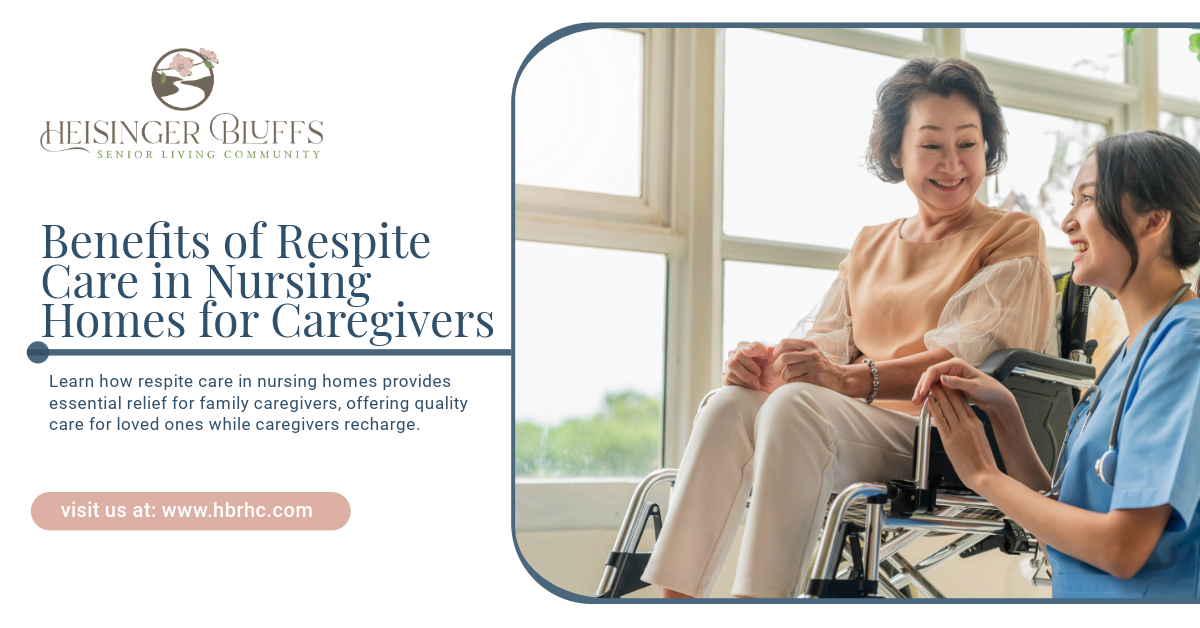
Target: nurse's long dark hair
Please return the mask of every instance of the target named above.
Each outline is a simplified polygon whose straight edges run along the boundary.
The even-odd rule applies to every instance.
[[[1181,269],[1188,269],[1200,262],[1200,151],[1182,139],[1159,131],[1139,131],[1114,135],[1098,142],[1095,148],[1098,170],[1096,202],[1101,223],[1129,252],[1132,262],[1125,284],[1132,277],[1139,263],[1136,241],[1121,207],[1123,198],[1128,200],[1130,208],[1138,217],[1159,208],[1170,212],[1170,247],[1162,256]]]

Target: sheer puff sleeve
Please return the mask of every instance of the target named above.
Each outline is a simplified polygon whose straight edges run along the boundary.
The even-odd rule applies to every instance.
[[[937,328],[926,333],[924,339],[928,349],[944,348],[957,357],[977,367],[993,351],[1008,348],[1020,348],[1044,351],[1057,345],[1054,330],[1055,291],[1051,274],[1037,257],[1023,257],[1002,261],[985,267],[951,297],[941,314]]]
[[[793,338],[800,338],[814,342],[831,362],[841,365],[847,365],[858,351],[853,342],[849,297],[846,281],[840,275],[832,284],[827,293],[808,315],[801,319],[788,337]]]

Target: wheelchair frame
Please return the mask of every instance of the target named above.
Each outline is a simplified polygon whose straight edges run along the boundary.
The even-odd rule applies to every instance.
[[[908,597],[900,590],[911,583],[925,598],[945,597],[927,578],[926,574],[956,555],[968,557],[996,548],[1007,554],[1038,554],[1038,541],[984,499],[962,487],[942,486],[944,477],[931,472],[931,453],[936,447],[928,401],[920,413],[915,441],[914,479],[877,483],[856,483],[835,496],[826,517],[813,568],[800,598]],[[646,476],[636,488],[603,571],[595,598],[618,598],[649,585],[640,580],[651,552],[636,552],[646,525],[654,520],[656,540],[661,528],[661,508],[647,499],[651,489],[665,481],[673,484],[679,469],[661,469]],[[1031,381],[1038,385],[1050,384],[1061,390],[1088,388],[1096,375],[1094,367],[1072,352],[1073,361],[1026,350],[1008,350],[995,353],[980,368],[1012,389]],[[897,552],[930,533],[961,535],[913,565]],[[895,575],[880,577],[880,565],[886,564]],[[1048,586],[1050,580],[1035,577],[1034,585]],[[884,532],[893,534],[885,543]]]

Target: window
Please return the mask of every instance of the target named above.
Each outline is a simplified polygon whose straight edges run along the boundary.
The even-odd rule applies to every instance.
[[[1008,164],[979,193],[988,203],[1036,215],[1045,233],[1052,270],[1067,270],[1073,257],[1058,226],[1069,205],[1069,189],[1086,148],[1108,133],[1156,125],[1200,144],[1200,61],[1186,49],[1193,29],[1143,29],[1126,48],[1121,27],[1084,29],[810,28],[780,26],[761,29],[598,28],[552,42],[525,67],[517,86],[515,150],[517,260],[516,517],[518,530],[616,527],[638,477],[660,466],[679,466],[700,397],[718,384],[724,355],[738,340],[778,341],[823,297],[860,228],[917,213],[916,202],[905,184],[883,184],[863,167],[878,86],[909,58],[926,55],[965,58],[981,69],[1003,108],[1010,131]],[[1156,35],[1159,48],[1159,76],[1124,75],[1125,54],[1139,60]],[[1158,111],[1143,111],[1155,82],[1161,89]],[[564,345],[587,358],[563,361]]]
[[[516,267],[517,309],[517,337],[521,339],[516,361],[516,465],[518,478],[640,477],[661,466],[666,264],[664,255],[518,241]]]
[[[1177,136],[1187,141],[1200,149],[1200,119],[1183,115],[1178,115],[1166,112],[1160,112],[1160,119],[1159,126],[1160,130]]]
[[[608,527],[624,508],[635,481],[663,464],[664,456],[674,456],[679,440],[664,418],[680,394],[669,388],[680,360],[667,361],[681,343],[668,344],[668,335],[679,326],[682,308],[667,309],[668,272],[686,258],[686,237],[671,225],[671,134],[679,102],[674,90],[676,30],[662,28],[588,29],[552,42],[531,59],[518,77],[514,106],[517,326],[515,412],[516,524],[520,530]]]
[[[924,35],[924,28],[866,28],[865,30],[891,35],[897,37],[919,41],[923,39]]]
[[[867,172],[863,162],[872,123],[876,88],[902,65],[906,60],[749,28],[726,30],[723,205],[724,231],[728,235],[848,248],[862,225],[882,223],[914,213],[915,201],[904,184],[886,184]],[[823,97],[836,92],[837,98]]]
[[[1193,41],[1200,47],[1200,29],[1158,29],[1158,58],[1160,99],[1159,128],[1182,138],[1200,148],[1200,60],[1197,53],[1189,49]]]
[[[1106,134],[1106,128],[1100,124],[1006,107],[1003,113],[1009,130],[1008,145],[1008,160],[1004,170],[988,182],[988,203],[995,207],[1026,212],[1038,218],[1045,236],[1047,247],[1070,248],[1068,237],[1061,232],[1060,223],[1070,209],[1072,185],[1087,149]]]
[[[825,295],[837,275],[837,270],[818,269],[770,264],[724,261],[723,347],[726,352],[741,341],[758,341],[771,345],[788,336],[799,320],[808,314]]]
[[[1023,28],[1019,29],[999,28],[964,28],[964,41],[969,54],[980,54],[995,58],[1087,77],[1114,82],[1124,82],[1124,37],[1122,28]]]
[[[1158,44],[1159,90],[1164,93],[1200,102],[1200,62],[1197,58],[1197,53],[1189,50],[1190,38],[1200,33],[1200,29],[1158,29]]]
[[[576,33],[551,43],[528,64],[520,79],[516,112],[516,179],[518,184],[636,197],[642,193],[643,86],[644,80],[643,34],[636,32],[608,29],[598,29]]]

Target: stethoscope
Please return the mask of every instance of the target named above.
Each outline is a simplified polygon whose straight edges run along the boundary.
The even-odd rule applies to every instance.
[[[1114,486],[1117,468],[1117,452],[1120,423],[1124,413],[1125,404],[1129,390],[1136,376],[1138,366],[1151,337],[1167,314],[1192,284],[1185,283],[1178,290],[1153,321],[1144,336],[1124,384],[1117,406],[1110,434],[1108,450],[1104,452],[1095,464],[1095,471],[1099,479],[1109,486]],[[1095,410],[1102,395],[1099,385],[1111,366],[1123,352],[1129,341],[1128,336],[1121,346],[1122,350],[1115,351],[1093,384],[1088,388],[1080,402],[1080,406],[1086,401],[1089,405],[1080,430],[1082,434]],[[1054,481],[1047,496],[1054,496],[1059,493],[1067,465],[1062,465],[1062,459],[1074,425],[1072,421],[1064,438],[1055,467]]]

